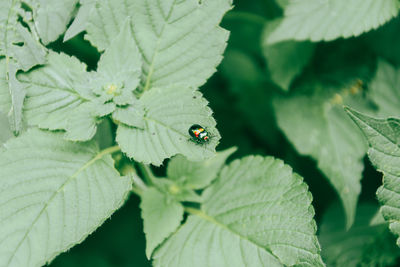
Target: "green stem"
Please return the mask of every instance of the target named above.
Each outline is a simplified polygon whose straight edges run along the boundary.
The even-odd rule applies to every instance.
[[[119,146],[118,145],[116,146],[109,147],[99,152],[96,157],[91,160],[94,161],[95,161],[103,157],[104,155],[111,154],[118,152],[122,151],[121,150]]]
[[[230,12],[226,14],[225,19],[240,20],[244,20],[248,22],[252,22],[252,23],[264,25],[267,21],[267,19],[259,15],[247,12],[239,11],[233,11],[235,12]]]
[[[153,185],[153,181],[155,178],[155,177],[152,172],[149,166],[150,165],[142,164],[143,163],[139,163],[137,164],[142,173],[144,177],[143,177],[145,181],[148,185]]]
[[[139,196],[140,197],[142,197],[143,191],[144,191],[148,188],[147,187],[139,176],[135,174],[132,174],[132,184],[133,182],[132,192]]]

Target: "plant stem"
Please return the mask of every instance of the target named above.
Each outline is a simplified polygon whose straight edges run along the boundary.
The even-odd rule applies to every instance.
[[[225,19],[233,19],[243,20],[257,24],[263,25],[266,23],[267,19],[259,15],[247,12],[239,11],[235,11],[233,12],[229,12],[225,17]]]
[[[152,185],[155,178],[155,177],[152,172],[149,166],[145,164],[139,163],[137,164],[144,177],[143,177],[145,181],[148,185]]]
[[[103,157],[104,155],[111,154],[121,151],[120,147],[118,145],[116,146],[109,147],[99,152],[95,158],[93,159],[97,160]]]
[[[139,196],[140,197],[142,197],[143,191],[147,189],[147,187],[142,180],[137,174],[131,174],[132,176],[132,184],[133,182],[132,192]]]

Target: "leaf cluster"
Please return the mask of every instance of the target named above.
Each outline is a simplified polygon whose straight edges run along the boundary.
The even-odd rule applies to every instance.
[[[86,266],[205,266],[396,266],[400,258],[400,168],[400,72],[398,0],[250,0],[93,0],[3,0],[0,6],[0,266],[73,266],[79,264]],[[192,125],[200,125],[209,137],[209,141],[197,140],[187,132]],[[83,242],[70,252],[58,255]]]

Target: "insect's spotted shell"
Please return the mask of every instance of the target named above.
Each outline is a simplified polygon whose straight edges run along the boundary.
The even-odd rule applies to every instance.
[[[191,126],[188,131],[190,136],[197,142],[200,143],[205,143],[209,141],[210,139],[209,133],[205,130],[205,128],[197,124],[195,124]]]

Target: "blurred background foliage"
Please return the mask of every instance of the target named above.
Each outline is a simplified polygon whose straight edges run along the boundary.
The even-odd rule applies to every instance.
[[[378,58],[382,58],[398,67],[400,63],[400,50],[396,49],[400,44],[400,21],[397,17],[378,29],[363,34],[355,38],[339,39],[329,42],[310,43],[304,42],[293,44],[289,42],[280,50],[264,45],[264,37],[283,13],[281,7],[287,1],[278,0],[234,0],[235,8],[225,16],[221,25],[232,33],[223,60],[216,73],[201,89],[214,113],[222,138],[219,150],[235,146],[239,148],[232,158],[237,158],[251,154],[270,155],[282,159],[304,178],[309,187],[314,199],[314,205],[324,259],[329,266],[397,266],[400,252],[386,226],[369,226],[369,219],[376,213],[378,205],[375,193],[381,182],[382,175],[375,171],[365,156],[364,168],[356,221],[350,232],[345,232],[345,216],[338,196],[317,165],[316,160],[308,156],[300,155],[278,126],[274,104],[275,99],[289,98],[297,93],[298,88],[311,81],[324,87],[333,87],[340,92],[347,90],[363,97],[368,90],[368,83],[375,73]],[[139,199],[133,194],[127,203],[100,228],[81,244],[56,258],[50,265],[54,267],[80,266],[84,267],[131,266],[142,267],[151,265],[145,257],[145,242],[139,208]],[[62,44],[62,38],[51,44],[51,48],[77,57],[88,65],[89,70],[95,69],[100,54],[80,35]],[[103,148],[112,144],[113,125],[106,121],[101,127],[97,137]],[[293,46],[301,45],[301,55],[295,52]],[[346,248],[347,240],[351,240],[351,249]],[[161,168],[154,171],[161,174],[165,171]],[[304,136],[308,136],[307,127],[304,127]],[[303,122],[297,121],[298,126],[301,130]],[[276,71],[275,65],[286,71]],[[329,98],[340,103],[342,99]]]

